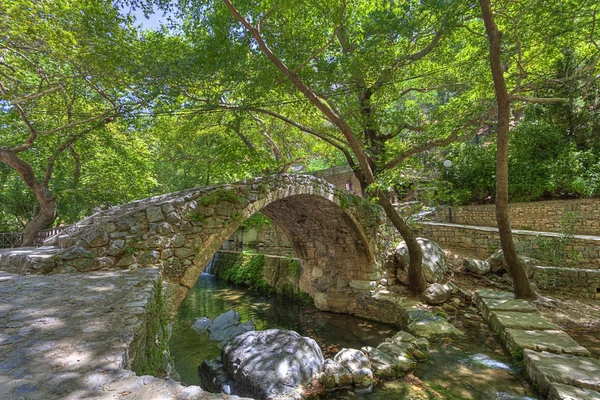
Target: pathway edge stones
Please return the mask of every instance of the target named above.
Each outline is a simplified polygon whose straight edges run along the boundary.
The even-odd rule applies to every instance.
[[[533,306],[524,300],[516,300],[512,293],[487,290],[477,290],[472,299],[488,323],[499,337],[506,350],[513,356],[522,354],[526,375],[542,394],[554,400],[589,399],[600,398],[600,360],[592,358],[590,352],[574,340],[557,326],[544,318],[536,311],[532,311]]]

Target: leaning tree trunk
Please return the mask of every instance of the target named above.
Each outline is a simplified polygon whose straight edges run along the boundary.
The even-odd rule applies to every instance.
[[[513,279],[515,297],[520,298],[531,298],[535,297],[525,270],[517,255],[512,235],[508,212],[508,159],[509,137],[510,107],[510,100],[504,78],[500,56],[502,32],[497,29],[491,7],[490,0],[479,0],[490,45],[490,63],[496,96],[498,111],[496,170],[496,217],[503,253],[509,272]]]
[[[425,290],[427,286],[422,267],[422,262],[423,254],[422,249],[417,240],[415,233],[401,216],[393,205],[389,195],[382,191],[378,191],[378,202],[382,207],[387,217],[397,230],[405,241],[409,255],[408,277],[409,281],[409,288],[416,294],[420,294]],[[364,174],[361,169],[356,169],[355,174],[361,185],[361,191],[364,197],[367,197],[366,188],[370,185],[366,178],[368,174]],[[375,183],[372,177],[371,182]]]
[[[409,256],[409,262],[408,275],[410,288],[415,294],[420,294],[425,290],[427,285],[422,268],[422,258],[423,256],[422,249],[418,242],[414,232],[400,215],[391,202],[388,195],[384,193],[379,193],[379,203],[383,208],[387,216],[402,236],[406,243]]]
[[[5,148],[0,148],[0,160],[15,170],[21,177],[25,183],[33,192],[39,205],[39,213],[26,225],[21,246],[22,247],[33,246],[36,232],[45,228],[54,222],[56,214],[56,203],[54,198],[50,193],[47,187],[42,184],[36,177],[30,165],[21,159],[13,152]]]

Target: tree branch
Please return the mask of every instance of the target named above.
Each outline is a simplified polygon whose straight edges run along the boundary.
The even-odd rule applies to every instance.
[[[262,132],[269,146],[273,151],[275,158],[277,162],[281,161],[282,157],[282,153],[278,145],[274,142],[269,133],[272,128],[273,123],[269,124],[272,125],[268,128],[265,122],[260,118],[251,113],[249,113],[252,118],[262,126]]]
[[[29,95],[17,100],[11,101],[11,104],[16,105],[17,105],[24,102],[36,99],[43,96],[60,90],[63,89],[62,85],[58,85],[58,86],[51,88],[35,94]]]
[[[568,98],[541,98],[533,96],[521,95],[510,95],[510,102],[518,101],[522,101],[530,103],[541,104],[552,104],[559,103],[568,102]]]
[[[454,128],[449,135],[444,138],[431,141],[421,146],[410,149],[395,158],[391,161],[384,165],[384,169],[390,169],[395,167],[411,157],[437,147],[444,147],[458,140],[460,131],[470,124],[477,123],[470,133],[461,137],[462,140],[466,140],[475,135],[482,127],[489,112],[489,111],[475,119],[468,121],[460,127]]]
[[[311,61],[315,58],[328,47],[331,45],[335,38],[340,27],[339,26],[334,29],[334,30],[331,36],[327,42],[322,46],[317,49],[302,63],[296,68],[295,73],[298,74],[300,70],[304,67]]]
[[[430,43],[424,48],[420,51],[409,55],[405,55],[401,57],[396,58],[392,64],[392,66],[384,71],[380,76],[376,82],[370,88],[372,92],[376,91],[387,82],[388,82],[392,74],[403,61],[417,61],[421,59],[430,53],[435,47],[440,40],[445,31],[441,30],[435,33],[435,35]]]
[[[379,139],[383,141],[386,141],[391,139],[397,136],[404,130],[408,130],[416,132],[422,132],[425,130],[423,127],[415,126],[408,124],[401,124],[396,130],[394,133],[386,134],[379,134]]]
[[[257,42],[260,48],[268,58],[290,81],[299,90],[303,93],[305,97],[325,115],[334,124],[338,127],[346,139],[349,146],[358,159],[364,174],[369,178],[370,183],[374,183],[374,178],[367,159],[361,145],[354,136],[353,132],[349,125],[327,105],[323,102],[315,92],[309,87],[278,58],[272,51],[266,43],[258,30],[254,27],[243,17],[230,0],[223,0],[225,4],[232,14],[252,35]]]

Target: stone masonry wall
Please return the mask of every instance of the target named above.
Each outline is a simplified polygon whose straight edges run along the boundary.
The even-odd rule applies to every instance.
[[[444,248],[464,250],[468,253],[480,258],[485,259],[501,247],[497,228],[480,227],[452,224],[425,222],[419,230],[419,234],[437,242]],[[569,254],[566,258],[574,268],[595,269],[600,269],[600,239],[594,237],[575,235],[565,249],[566,251],[574,250],[580,253],[581,258],[575,259]],[[537,239],[538,235],[543,238],[559,237],[558,234],[517,230],[513,230],[513,235],[517,252],[522,255],[539,259]]]
[[[247,262],[256,257],[263,257],[261,266],[262,272],[262,277],[276,292],[292,297],[300,292],[300,280],[302,273],[302,268],[299,260],[293,258],[285,257],[227,251],[222,250],[217,252],[213,258],[212,265],[213,265],[212,272],[215,276],[222,277],[226,271],[232,268],[239,268],[245,261]]]
[[[575,224],[575,234],[586,235],[600,235],[600,197],[591,199],[562,200],[516,203],[509,203],[509,212],[512,228],[517,229],[552,232],[560,232],[561,223],[567,212],[575,214],[578,219]],[[452,207],[452,223],[467,225],[493,227],[497,226],[495,218],[495,204],[480,205]],[[438,222],[448,222],[448,207],[437,209],[434,214],[430,215],[430,220]]]
[[[348,184],[351,186],[349,191],[358,196],[362,196],[360,185],[360,183],[354,174],[351,168],[347,166],[341,167],[334,167],[324,170],[316,171],[311,174],[319,178],[323,179],[332,184],[337,188],[343,190],[348,190]]]
[[[290,240],[294,257],[303,261],[300,288],[314,299],[318,309],[354,313],[358,294],[373,288],[382,277],[381,268],[390,238],[382,228],[385,220],[380,208],[365,200],[313,176],[284,174],[258,178],[222,186],[188,190],[141,200],[100,212],[77,223],[56,237],[50,238],[45,244],[60,247],[36,273],[81,272],[100,270],[148,267],[158,267],[165,281],[169,313],[177,309],[213,255],[234,233],[247,218],[259,211],[274,221]]]
[[[262,224],[258,226],[249,228],[240,228],[234,233],[224,245],[223,249],[235,251],[250,250],[257,253],[280,256],[292,256],[293,253],[292,244],[283,229],[274,222],[272,220],[270,224]]]
[[[566,257],[570,266],[534,267],[533,280],[539,288],[548,292],[578,297],[591,298],[600,298],[600,241],[597,237],[575,236],[566,247],[566,251],[575,250],[581,254],[581,258]],[[501,247],[497,228],[467,226],[452,224],[425,222],[419,230],[419,235],[437,241],[443,248],[457,250],[480,259],[485,259]],[[549,233],[513,230],[513,236],[517,252],[522,255],[539,259],[537,239],[537,234],[546,239],[551,239],[560,235]]]

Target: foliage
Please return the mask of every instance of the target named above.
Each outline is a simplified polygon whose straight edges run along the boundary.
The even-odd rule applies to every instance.
[[[244,221],[241,225],[241,228],[246,229],[253,229],[253,228],[258,230],[262,228],[267,228],[273,225],[273,221],[265,215],[261,213],[255,213]]]
[[[515,366],[519,367],[523,367],[524,363],[523,358],[524,360],[524,354],[523,349],[516,349],[518,350],[511,351],[510,355],[512,361]]]
[[[141,64],[136,33],[129,20],[121,16],[110,1],[85,2],[74,4],[64,1],[38,2],[27,0],[7,0],[0,5],[0,29],[3,33],[0,43],[0,146],[4,154],[0,171],[0,191],[6,200],[0,223],[17,229],[39,212],[36,199],[24,191],[37,190],[36,197],[43,193],[31,184],[36,180],[52,194],[44,195],[50,207],[58,206],[58,223],[70,223],[97,208],[120,203],[145,195],[154,183],[148,173],[150,161],[144,139],[130,135],[127,117],[152,95],[135,86],[136,72]],[[31,168],[34,177],[28,181],[27,188],[20,183],[24,169]],[[15,167],[16,160],[20,160],[26,167]],[[121,116],[126,122],[115,122]]]
[[[178,17],[171,20],[174,30],[134,31],[132,17],[120,14],[111,1],[86,2],[9,0],[0,5],[1,56],[0,81],[5,88],[0,99],[0,148],[22,145],[31,134],[14,102],[20,98],[25,117],[40,134],[19,156],[32,167],[37,178],[42,181],[52,159],[47,185],[56,201],[58,223],[70,223],[101,208],[160,193],[235,181],[248,177],[284,171],[311,170],[358,162],[335,120],[322,114],[259,50],[255,38],[235,20],[221,1],[193,0],[182,2],[127,0],[114,2],[150,9],[154,6],[168,8]],[[366,154],[377,178],[371,193],[391,189],[403,195],[425,185],[431,202],[459,204],[491,201],[494,197],[494,102],[480,11],[469,2],[460,0],[374,2],[337,0],[325,3],[236,0],[235,4],[254,26],[261,20],[261,33],[270,48],[347,126]],[[505,76],[512,94],[565,98],[568,102],[526,106],[515,99],[510,165],[512,201],[557,197],[600,195],[599,84],[599,65],[593,0],[545,3],[520,1],[495,3],[499,27],[503,30]],[[20,230],[37,213],[35,197],[15,172],[2,163],[0,167],[0,230]],[[467,140],[480,126],[482,116],[490,126],[491,137],[480,145],[456,144],[445,155],[433,149],[456,140]],[[448,183],[441,162],[442,156],[453,160]]]
[[[237,259],[235,263],[230,264],[223,270],[219,272],[219,277],[227,281],[235,284],[249,287],[254,290],[261,292],[270,292],[272,289],[263,277],[263,269],[265,258],[264,254],[256,254],[244,252]]]
[[[516,127],[511,133],[511,147],[509,151],[509,196],[512,201],[531,201],[554,198],[588,197],[600,195],[600,153],[592,149],[578,150],[576,146],[558,127],[546,124],[532,116]],[[446,179],[446,172],[440,162],[439,177],[434,183],[431,198],[432,202],[462,204],[489,202],[493,200],[495,191],[495,143],[489,142],[482,145],[467,143],[452,146],[447,156],[453,163],[449,171],[449,180]],[[448,184],[451,190],[448,198]]]
[[[236,194],[234,190],[224,189],[216,189],[204,195],[199,199],[199,203],[204,206],[214,205],[222,201],[237,204],[240,200]]]

